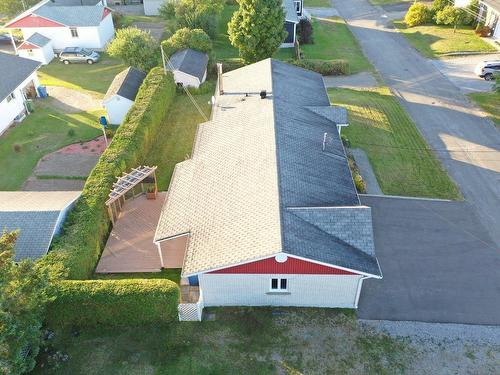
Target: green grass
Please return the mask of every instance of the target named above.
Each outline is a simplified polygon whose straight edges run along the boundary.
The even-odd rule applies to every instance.
[[[476,35],[471,27],[467,26],[459,26],[455,33],[453,26],[433,25],[425,25],[409,28],[401,21],[395,21],[394,24],[399,31],[407,38],[411,45],[419,51],[423,55],[429,58],[438,58],[450,54],[462,52],[496,52],[496,49]]]
[[[496,126],[500,127],[500,92],[493,92],[491,93],[474,93],[468,95],[471,100],[479,106],[486,112],[487,112],[493,121],[496,125]]]
[[[121,22],[121,27],[128,27],[132,25],[132,23],[136,22],[153,23],[158,23],[163,21],[161,17],[156,16],[134,15],[123,15]]]
[[[394,374],[403,373],[412,361],[412,349],[404,340],[392,339],[387,336],[366,331],[358,327],[353,312],[332,309],[244,308],[209,309],[215,316],[215,321],[174,323],[163,326],[146,326],[112,329],[104,327],[80,330],[80,336],[73,336],[70,329],[64,330],[55,327],[55,338],[49,342],[48,353],[58,350],[69,356],[68,362],[47,361],[47,354],[43,354],[38,358],[45,366],[34,369],[33,374],[112,375],[166,374],[187,375],[213,375],[236,374],[242,375],[307,374]],[[273,310],[281,313],[273,314]]]
[[[102,115],[102,110],[72,114],[63,114],[46,106],[36,105],[36,110],[21,123],[6,131],[2,136],[0,142],[0,190],[18,190],[31,173],[41,157],[66,145],[95,138],[102,133],[98,121],[99,116]],[[20,152],[14,151],[14,145],[20,145]],[[74,129],[74,135],[67,134],[70,129]]]
[[[100,274],[94,274],[94,279],[104,279],[108,280],[123,279],[168,279],[178,284],[180,283],[180,277],[181,269],[165,269],[160,272],[148,272],[126,273],[122,273]]]
[[[428,147],[416,127],[403,108],[387,87],[377,89],[360,91],[348,89],[330,89],[329,92],[332,102],[346,107],[349,111],[350,125],[342,130],[343,135],[349,139],[352,147],[363,149],[367,154],[381,188],[385,194],[394,195],[451,199],[459,199],[461,195],[456,186],[451,180],[432,151]]]
[[[157,174],[159,190],[164,190],[168,189],[173,170],[176,164],[184,160],[190,156],[198,123],[199,124],[205,121],[199,113],[186,95],[182,93],[175,98],[167,118],[160,131],[162,135],[155,144],[145,159],[145,164],[158,166]],[[211,107],[208,103],[213,95],[213,89],[206,94],[193,96],[196,101],[209,119]]]
[[[223,10],[219,18],[218,23],[217,34],[218,34],[213,46],[214,55],[215,59],[219,60],[232,59],[239,59],[239,53],[238,49],[232,46],[229,40],[227,29],[227,25],[231,18],[234,12],[238,9],[238,5],[226,5]]]
[[[85,90],[97,97],[103,97],[117,73],[127,68],[118,60],[110,57],[106,54],[101,54],[101,59],[98,63],[90,65],[83,63],[65,65],[56,58],[49,64],[39,69],[38,74],[42,85],[53,86],[60,86],[78,90]]]
[[[304,0],[304,7],[325,7],[327,8],[332,7],[332,3],[331,0]]]
[[[314,44],[304,44],[300,46],[305,59],[313,59],[328,60],[343,59],[348,61],[351,75],[363,71],[372,71],[373,68],[364,55],[358,43],[348,28],[344,20],[338,17],[330,18],[313,19],[313,30]],[[288,58],[293,58],[293,49],[281,49],[276,56],[279,58],[286,59],[285,54],[289,54]]]

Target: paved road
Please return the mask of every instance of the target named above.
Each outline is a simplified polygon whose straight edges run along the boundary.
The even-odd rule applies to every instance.
[[[454,202],[399,198],[361,196],[362,203],[372,207],[376,250],[383,274],[383,280],[365,280],[360,298],[358,317],[362,319],[418,321],[448,323],[500,325],[500,258],[494,245],[467,202]]]
[[[467,201],[468,200],[500,249],[500,133],[488,119],[482,117],[459,90],[436,68],[434,64],[423,57],[409,45],[405,38],[387,24],[387,19],[382,8],[370,5],[367,0],[335,0],[335,7],[346,20],[370,61],[375,65],[385,81],[400,99],[429,145],[434,149],[448,172],[459,186]]]

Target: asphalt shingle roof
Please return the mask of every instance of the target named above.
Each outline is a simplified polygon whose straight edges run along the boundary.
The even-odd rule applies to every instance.
[[[15,261],[19,261],[27,258],[34,259],[38,259],[47,253],[56,229],[62,218],[62,211],[79,197],[80,191],[59,191],[57,192],[0,192],[0,231],[5,230],[9,231],[16,230],[21,231],[15,245]]]
[[[138,91],[140,87],[146,76],[146,74],[139,70],[132,67],[129,67],[115,76],[103,100],[105,101],[112,97],[116,95],[126,98],[132,101],[134,101]]]
[[[67,26],[78,27],[98,26],[101,22],[103,17],[105,7],[101,5],[87,6],[65,6],[54,4],[48,1],[48,3],[34,10],[33,14],[55,21]]]
[[[5,53],[0,52],[0,102],[4,100],[9,95],[41,65],[41,63],[34,60],[29,59]]]
[[[174,53],[170,58],[170,63],[173,70],[178,70],[185,73],[198,78],[202,82],[205,72],[207,68],[208,60],[208,55],[202,52],[194,50],[188,48],[188,49],[181,50]]]
[[[39,47],[43,47],[48,44],[51,40],[48,38],[36,32],[33,34],[26,40],[27,42]]]
[[[212,120],[199,126],[192,158],[177,165],[155,235],[156,242],[186,233],[190,235],[183,268],[183,275],[190,275],[257,259],[283,252],[377,276],[381,274],[374,252],[373,237],[370,208],[360,205],[336,123],[330,119],[330,103],[321,75],[271,59],[269,59],[223,74],[224,95],[217,97]],[[261,100],[259,92],[266,89],[267,97]],[[321,107],[326,111],[310,110]]]

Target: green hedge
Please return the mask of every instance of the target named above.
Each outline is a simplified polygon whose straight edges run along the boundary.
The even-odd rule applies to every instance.
[[[323,75],[344,75],[349,74],[349,63],[345,60],[323,60],[305,59],[300,60],[293,60],[287,61],[292,64],[309,70],[314,71]]]
[[[42,261],[49,263],[62,261],[67,270],[69,279],[86,279],[90,277],[96,265],[109,232],[110,223],[105,205],[109,192],[117,176],[130,169],[144,163],[144,158],[154,141],[158,136],[160,126],[165,119],[175,94],[175,84],[171,73],[165,74],[161,68],[154,68],[147,76],[140,88],[134,104],[129,111],[124,121],[117,131],[110,145],[100,158],[87,180],[80,198],[68,217],[64,226],[63,235],[54,242],[53,249]]]
[[[66,280],[59,283],[55,301],[49,305],[46,316],[49,326],[55,327],[61,325],[66,326],[71,325],[79,327],[104,325],[109,326],[134,326],[153,323],[167,323],[177,320],[177,306],[179,298],[179,288],[176,283],[166,279],[128,279],[126,280]]]

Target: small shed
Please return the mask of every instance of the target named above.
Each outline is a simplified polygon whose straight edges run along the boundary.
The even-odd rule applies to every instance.
[[[40,62],[45,65],[51,62],[55,55],[54,54],[51,39],[48,38],[40,34],[35,32],[26,40],[18,47],[18,52],[19,56],[31,59]]]
[[[206,80],[208,60],[208,54],[188,48],[176,52],[169,58],[168,67],[173,73],[175,82],[180,85],[198,88]]]
[[[103,100],[103,105],[107,112],[110,124],[120,125],[134,102],[139,89],[146,76],[144,72],[131,67],[130,67],[121,72],[115,77],[108,90]]]
[[[59,234],[66,217],[68,213],[80,195],[81,191],[49,191],[45,192],[39,191],[34,192],[24,191],[13,192],[8,191],[4,191],[0,193],[0,231],[5,230],[10,231],[19,230],[19,236],[14,247],[15,255],[14,260],[19,261],[26,259],[37,259],[45,255],[48,251],[54,236]]]

